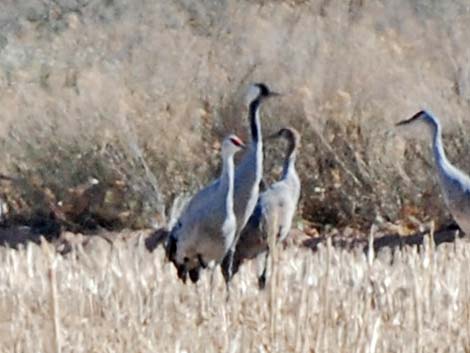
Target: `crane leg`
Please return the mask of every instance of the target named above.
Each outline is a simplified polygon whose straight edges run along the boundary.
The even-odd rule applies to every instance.
[[[234,250],[230,249],[227,253],[223,259],[221,266],[222,275],[223,275],[227,287],[233,276],[233,266]]]
[[[207,264],[204,261],[201,254],[199,254],[197,255],[200,267],[203,267],[201,268],[205,269],[207,268]]]
[[[266,280],[268,268],[269,248],[268,250],[258,256],[263,257],[259,260],[263,261],[262,267],[263,265],[262,271],[258,278],[258,286],[260,290],[266,289],[265,288],[266,284]]]
[[[197,283],[200,277],[200,267],[196,267],[196,268],[189,270],[189,276],[191,280],[193,283]]]
[[[233,265],[234,251],[233,249],[229,249],[229,250],[223,259],[222,263],[221,264],[221,271],[225,281],[227,297],[226,295],[226,301],[228,302],[230,298],[230,282],[233,276]]]
[[[174,262],[175,256],[176,256],[177,246],[177,240],[170,234],[167,239],[167,241],[165,245],[165,251],[167,260]]]
[[[177,274],[179,278],[184,282],[182,283],[186,283],[187,275],[187,269],[185,265],[178,265],[177,268]]]

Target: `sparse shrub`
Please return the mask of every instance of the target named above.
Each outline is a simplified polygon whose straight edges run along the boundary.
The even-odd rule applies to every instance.
[[[247,127],[243,96],[249,82],[263,81],[288,95],[263,107],[263,129],[267,134],[284,125],[292,125],[303,132],[303,145],[298,164],[303,184],[302,217],[319,225],[352,225],[368,228],[372,222],[393,221],[406,215],[405,209],[419,209],[415,216],[422,220],[432,217],[442,221],[448,217],[436,187],[430,153],[424,143],[405,143],[393,134],[392,125],[423,107],[431,108],[444,122],[448,156],[465,170],[470,171],[470,162],[467,151],[470,139],[463,128],[468,121],[470,51],[464,43],[470,31],[463,1],[442,4],[417,1],[244,1],[181,1],[90,1],[5,2],[0,15],[0,20],[4,25],[0,40],[0,119],[0,140],[3,146],[2,171],[25,181],[20,188],[3,187],[3,192],[11,203],[11,209],[44,208],[40,189],[49,189],[59,202],[74,188],[93,178],[99,179],[101,194],[120,200],[112,208],[124,218],[111,226],[143,227],[155,222],[165,223],[166,210],[178,194],[192,192],[215,175],[219,167],[218,144],[222,136],[233,131],[247,138]],[[267,147],[266,169],[269,180],[274,180],[282,151]],[[94,206],[87,212],[97,225],[108,224],[98,220]],[[80,218],[64,218],[73,224],[85,222]],[[113,189],[119,196],[109,196]]]

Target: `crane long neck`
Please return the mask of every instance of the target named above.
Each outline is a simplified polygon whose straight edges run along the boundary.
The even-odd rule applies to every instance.
[[[290,174],[295,172],[295,168],[296,154],[297,147],[295,142],[292,138],[289,142],[284,162],[283,168],[282,179],[283,179],[287,178]]]
[[[234,165],[233,154],[223,156],[223,165],[221,177],[221,185],[222,191],[226,193],[226,197],[225,202],[226,211],[233,210],[233,200],[234,178]]]
[[[258,98],[251,102],[249,106],[249,120],[251,133],[252,141],[255,144],[261,143],[262,137],[260,121],[260,112],[261,100]]]
[[[439,122],[433,119],[431,125],[432,123],[433,142],[432,147],[435,160],[439,172],[445,172],[449,167],[449,163],[445,154],[442,141],[442,131],[441,126]]]

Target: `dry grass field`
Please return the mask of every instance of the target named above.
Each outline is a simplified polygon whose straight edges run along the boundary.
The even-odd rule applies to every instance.
[[[470,244],[463,241],[437,247],[425,245],[419,253],[410,247],[391,256],[390,252],[379,252],[376,257],[366,257],[362,251],[346,251],[326,245],[314,253],[308,249],[292,246],[279,253],[274,272],[274,279],[264,292],[259,292],[255,285],[255,270],[252,264],[245,266],[233,283],[230,299],[227,303],[222,276],[216,270],[212,289],[208,270],[198,286],[184,285],[177,280],[173,267],[164,261],[162,249],[150,254],[144,249],[142,233],[135,233],[131,240],[115,242],[113,246],[98,237],[84,249],[80,247],[66,256],[55,255],[49,245],[31,245],[20,251],[0,248],[0,352],[274,352],[468,352],[470,348],[470,282],[468,271]]]
[[[296,225],[315,241],[321,238],[364,239],[372,226],[387,234],[411,234],[432,220],[438,227],[450,220],[435,180],[431,153],[427,143],[407,141],[397,134],[393,124],[426,107],[442,119],[446,150],[451,161],[470,173],[470,45],[470,8],[467,0],[195,0],[0,0],[0,244],[43,235],[53,242],[64,231],[81,241],[79,234],[110,232],[115,241],[92,236],[65,256],[57,254],[51,243],[31,244],[17,250],[0,246],[0,352],[177,352],[303,352],[367,352],[470,352],[470,245],[464,240],[438,246],[406,247],[392,254],[387,249],[367,258],[361,248],[347,249],[324,242],[314,251],[293,243],[278,253],[271,282],[263,293],[257,290],[254,264],[247,264],[234,280],[229,302],[218,269],[212,284],[207,270],[198,286],[178,282],[173,266],[165,262],[161,248],[150,254],[144,247],[144,230],[154,226],[168,226],[178,203],[218,174],[220,139],[232,131],[249,140],[243,96],[249,83],[262,81],[286,95],[262,108],[263,133],[269,134],[289,124],[302,132],[302,144],[297,165],[303,188]],[[265,145],[265,178],[269,183],[279,175],[283,145]]]

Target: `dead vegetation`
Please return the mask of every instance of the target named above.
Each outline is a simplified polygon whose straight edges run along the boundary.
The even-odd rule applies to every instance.
[[[466,1],[304,0],[212,1],[86,0],[0,1],[0,244],[0,292],[0,352],[138,351],[143,352],[433,352],[470,350],[468,265],[470,249],[466,239],[457,238],[453,230],[435,233],[432,242],[422,224],[435,219],[437,229],[449,218],[436,187],[429,148],[425,142],[407,143],[392,130],[393,124],[425,107],[434,111],[444,123],[444,138],[449,158],[465,171],[470,171],[468,123],[470,100],[469,8]],[[302,132],[302,150],[297,161],[303,187],[297,234],[290,241],[307,246],[288,246],[279,253],[273,285],[267,293],[256,290],[254,264],[245,265],[234,281],[231,302],[225,303],[224,284],[217,270],[213,289],[207,270],[199,288],[178,283],[173,267],[165,264],[160,246],[166,232],[105,232],[167,224],[182,199],[217,173],[219,140],[230,131],[247,138],[243,93],[249,82],[261,81],[286,94],[282,100],[268,104],[263,111],[263,129],[266,134],[290,124]],[[266,145],[266,180],[274,180],[280,169],[281,146]],[[372,244],[365,235],[373,223],[380,230]],[[79,233],[100,232],[92,238]]]
[[[66,229],[86,231],[165,224],[169,207],[177,195],[193,191],[218,171],[217,149],[222,136],[231,131],[247,137],[243,94],[249,82],[264,81],[287,96],[267,106],[263,113],[263,128],[266,134],[288,124],[303,132],[303,145],[298,165],[303,185],[301,217],[320,228],[352,226],[367,230],[372,223],[387,223],[408,217],[408,209],[418,222],[448,219],[435,184],[427,143],[406,143],[392,132],[393,123],[426,106],[444,120],[446,145],[449,157],[465,170],[470,171],[469,140],[465,130],[470,99],[468,34],[468,8],[464,0],[445,3],[414,1],[196,1],[98,1],[27,1],[20,2],[4,1],[0,6],[0,120],[1,172],[16,178],[16,183],[0,182],[2,198],[8,205],[10,223],[21,223],[34,216],[48,218],[51,212]],[[268,148],[266,162],[267,179],[274,177],[279,167],[278,147]],[[96,178],[92,198],[75,191]]]
[[[470,246],[463,241],[434,248],[426,237],[420,252],[413,248],[404,248],[393,255],[387,251],[378,253],[376,259],[368,257],[361,251],[345,251],[323,243],[313,255],[307,248],[291,246],[278,254],[275,288],[271,291],[259,292],[255,285],[256,278],[253,264],[244,265],[233,283],[231,301],[225,302],[224,283],[219,271],[215,272],[214,288],[210,287],[210,272],[206,270],[199,286],[184,285],[176,279],[173,267],[164,262],[162,248],[151,254],[145,249],[143,233],[121,235],[128,240],[117,240],[112,244],[96,236],[85,247],[79,246],[65,256],[55,254],[47,243],[38,246],[31,243],[23,250],[0,249],[0,351],[17,352],[31,351],[40,352],[112,351],[119,352],[181,352],[185,351],[278,352],[408,352],[465,351],[469,348],[468,313],[469,282],[466,269],[470,256]]]

